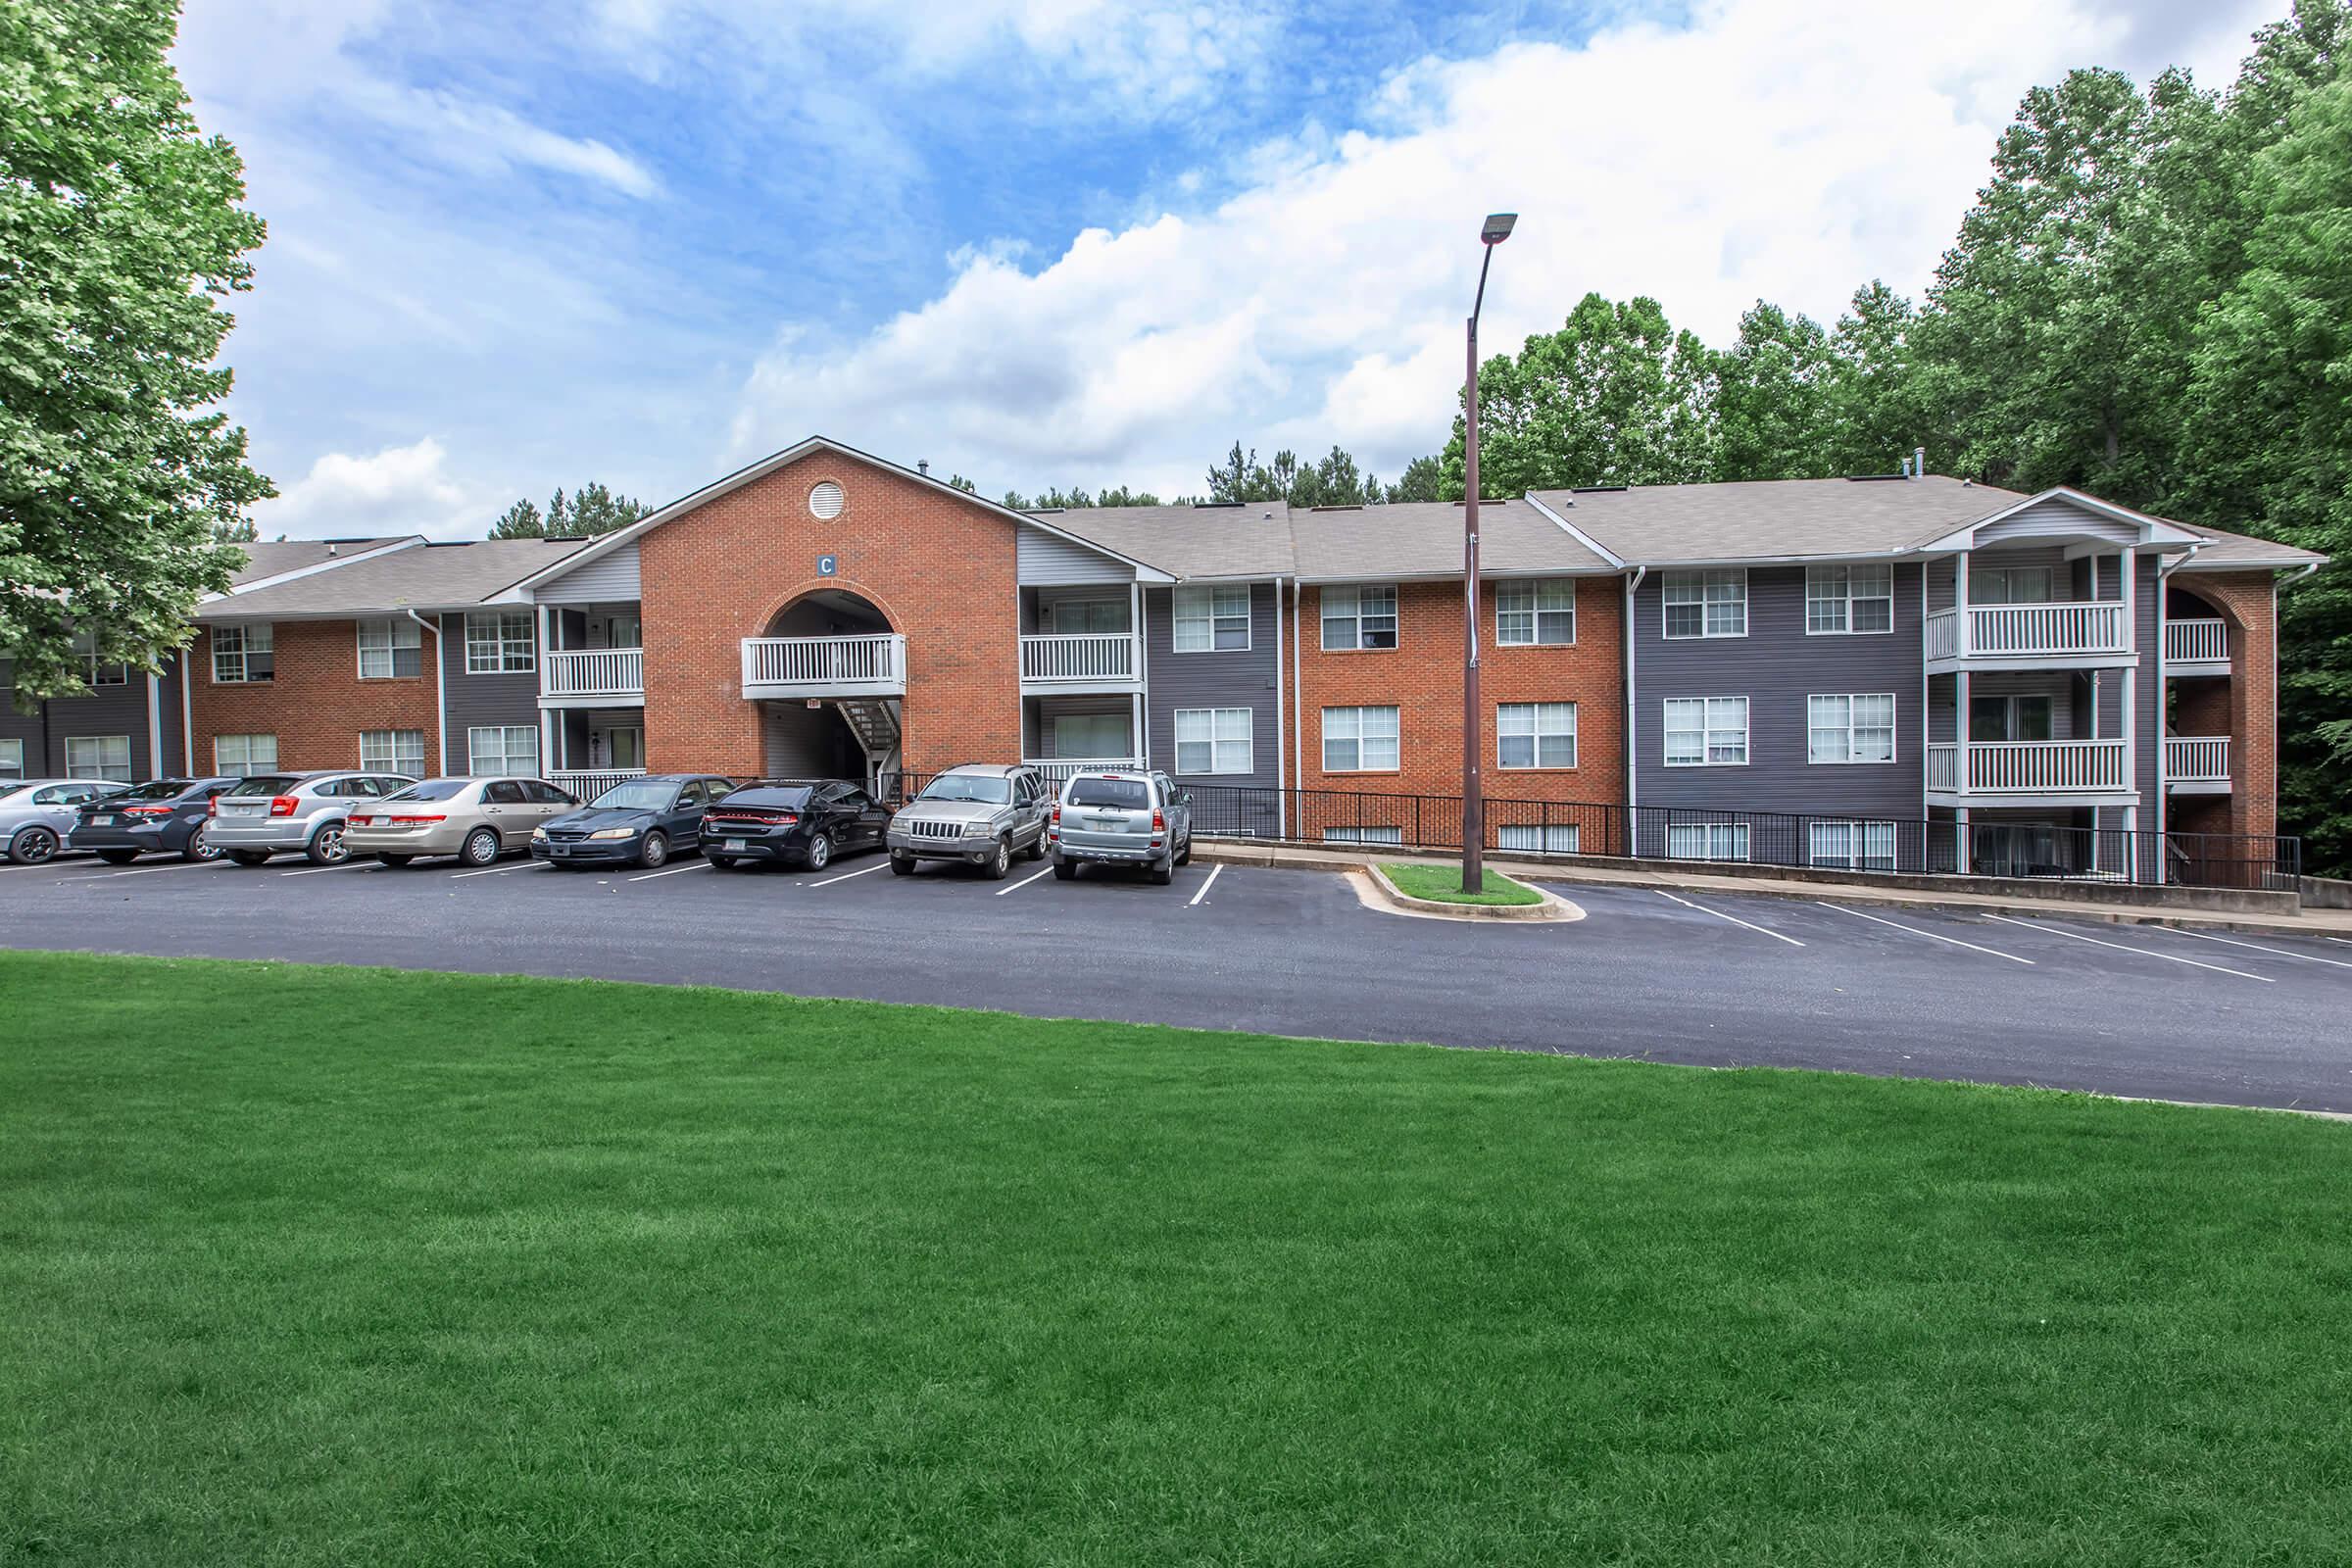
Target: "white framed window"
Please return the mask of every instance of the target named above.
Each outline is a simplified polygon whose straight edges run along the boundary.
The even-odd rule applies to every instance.
[[[1572,768],[1577,766],[1577,704],[1571,703],[1499,704],[1497,710],[1497,765],[1502,769]]]
[[[1969,578],[1969,597],[1971,605],[2001,605],[2048,603],[2052,596],[2052,570],[2047,564],[2032,566],[1983,567],[1972,569]]]
[[[1500,850],[1532,853],[1580,854],[1579,824],[1530,824],[1502,825],[1497,828],[1497,846]]]
[[[424,775],[425,745],[423,731],[416,729],[373,730],[360,732],[360,765],[364,768],[393,772],[420,778]]]
[[[276,770],[278,764],[277,737],[273,734],[223,734],[214,737],[215,772],[219,774],[246,776]]]
[[[1404,840],[1400,826],[1350,826],[1326,828],[1322,833],[1322,841],[1329,843],[1391,845],[1401,846]]]
[[[1246,708],[1178,710],[1173,714],[1176,751],[1176,774],[1248,774],[1253,769],[1252,723],[1253,710]]]
[[[1044,609],[1044,629],[1051,635],[1126,633],[1129,629],[1130,607],[1127,599],[1064,599],[1049,603]]]
[[[21,780],[25,777],[24,760],[24,743],[21,738],[0,738],[0,780]]]
[[[129,736],[125,735],[90,737],[68,737],[65,742],[66,769],[69,775],[79,778],[100,779],[128,783],[132,781]]]
[[[1745,861],[1749,857],[1749,825],[1743,822],[1670,824],[1668,830],[1668,857],[1676,858]]]
[[[468,612],[466,617],[466,669],[468,673],[523,673],[535,670],[535,641],[530,611],[514,612]]]
[[[1172,592],[1173,652],[1180,653],[1246,651],[1251,647],[1250,588],[1247,584],[1179,586]]]
[[[74,632],[72,640],[74,654],[83,663],[85,684],[93,688],[126,685],[128,677],[127,665],[122,662],[100,664],[94,630],[84,629]]]
[[[1575,583],[1572,578],[1501,582],[1495,589],[1495,639],[1498,646],[1565,646],[1575,644]]]
[[[1970,741],[2047,741],[2054,738],[2052,698],[2045,694],[1972,695],[1970,706]]]
[[[1137,755],[1132,745],[1129,714],[1124,711],[1101,713],[1063,713],[1052,718],[1053,756],[1056,759],[1083,760],[1118,760]]]
[[[1398,629],[1396,592],[1395,586],[1326,587],[1321,596],[1321,645],[1325,650],[1396,649]]]
[[[1672,639],[1746,636],[1746,574],[1743,568],[1712,569],[1663,572],[1664,636]]]
[[[1814,764],[1886,763],[1895,761],[1895,695],[1890,694],[1814,695],[1808,697],[1808,762]]]
[[[1400,765],[1399,710],[1397,707],[1330,707],[1322,710],[1323,769],[1327,772],[1396,770]]]
[[[363,680],[420,676],[421,672],[420,625],[404,617],[384,617],[357,621],[358,674]]]
[[[1896,824],[1892,822],[1855,821],[1819,821],[1809,824],[1809,863],[1814,867],[1888,871],[1895,870]]]
[[[1808,566],[1807,571],[1807,635],[1890,633],[1892,629],[1892,567],[1888,564]]]
[[[472,775],[514,775],[536,777],[539,771],[539,730],[534,726],[478,726],[468,728],[468,772]]]
[[[273,678],[273,629],[270,622],[216,624],[211,633],[213,679],[216,684],[236,684],[269,681]]]
[[[1744,765],[1748,760],[1749,700],[1745,697],[1668,699],[1664,703],[1664,761],[1667,766]]]

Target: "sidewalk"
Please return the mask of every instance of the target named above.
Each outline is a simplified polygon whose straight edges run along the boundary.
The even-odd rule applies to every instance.
[[[1667,867],[1633,869],[1490,856],[1487,867],[1523,880],[1551,883],[1671,889],[1704,894],[1760,896],[1890,906],[1931,907],[2026,916],[2036,915],[2120,923],[2352,939],[2352,910],[2306,908],[2294,916],[2121,906],[2071,899],[2056,889],[2046,898],[1875,886],[1862,876],[1850,883],[1726,875]],[[1199,843],[1195,854],[1203,860],[1333,871],[1362,867],[1370,859],[1449,864],[1454,858],[1403,851],[1329,850],[1225,841]]]

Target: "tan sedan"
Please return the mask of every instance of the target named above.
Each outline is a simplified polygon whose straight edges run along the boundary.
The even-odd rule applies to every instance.
[[[428,779],[364,809],[356,809],[348,820],[344,844],[352,857],[371,856],[387,866],[401,866],[419,857],[454,856],[468,865],[487,866],[505,853],[527,852],[533,830],[547,818],[577,808],[577,798],[540,779],[512,777]]]

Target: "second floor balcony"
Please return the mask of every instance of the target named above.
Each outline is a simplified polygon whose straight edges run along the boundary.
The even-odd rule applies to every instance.
[[[2167,673],[2179,675],[2217,674],[2226,675],[2230,671],[2227,622],[2217,617],[2169,619],[2164,626],[2164,666]]]
[[[540,695],[547,706],[583,706],[593,703],[638,704],[643,702],[643,651],[639,647],[579,650],[549,650],[540,659]]]
[[[2126,796],[2134,792],[2126,741],[2119,739],[1972,742],[1964,749],[1956,743],[1938,743],[1928,746],[1926,788],[1932,797],[1980,798]]]
[[[893,632],[844,636],[745,638],[741,644],[742,696],[751,699],[884,696],[904,696],[906,681],[906,637]]]
[[[1026,686],[1065,689],[1132,686],[1140,681],[1141,662],[1139,639],[1129,632],[1024,635],[1020,636],[1021,675]]]
[[[1936,612],[1925,618],[1926,655],[1931,666],[2032,667],[2055,662],[2093,662],[2130,657],[2133,649],[2127,605],[2117,600],[1972,606]]]

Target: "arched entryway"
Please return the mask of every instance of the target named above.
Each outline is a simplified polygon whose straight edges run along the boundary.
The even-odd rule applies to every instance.
[[[804,593],[776,611],[747,651],[745,695],[759,705],[764,767],[770,777],[839,777],[864,780],[870,787],[900,767],[904,690],[904,645],[883,610],[852,589],[830,586]]]

